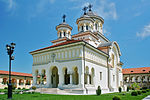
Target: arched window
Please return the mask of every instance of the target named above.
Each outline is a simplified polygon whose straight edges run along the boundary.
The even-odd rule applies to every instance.
[[[114,67],[114,55],[112,53],[112,67]]]
[[[64,32],[64,36],[66,36],[66,32]]]
[[[60,39],[62,36],[61,31],[60,33]]]
[[[86,30],[88,30],[88,25],[86,25]]]
[[[98,27],[97,23],[96,22],[95,27],[96,31]]]
[[[81,31],[85,30],[84,29],[83,25],[82,27],[81,25]]]

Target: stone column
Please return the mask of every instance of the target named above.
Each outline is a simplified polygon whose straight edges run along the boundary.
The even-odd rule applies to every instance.
[[[36,85],[37,83],[37,77],[34,73],[33,75],[33,85]]]
[[[70,76],[70,84],[73,84],[73,77],[72,79],[73,72],[72,71],[68,71],[68,73]]]
[[[85,33],[86,29],[86,24],[84,22],[84,24],[83,28],[84,26],[83,30]]]
[[[89,74],[87,74],[87,84],[89,84]]]
[[[63,75],[62,68],[58,68],[58,74],[59,80],[58,87],[62,87],[62,85],[64,82],[62,76]]]
[[[73,84],[72,75],[71,73],[70,76],[70,84]]]
[[[49,70],[46,70],[46,87],[50,87],[51,83],[51,75]]]

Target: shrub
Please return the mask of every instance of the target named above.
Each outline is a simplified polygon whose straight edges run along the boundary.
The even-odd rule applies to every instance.
[[[6,89],[8,89],[8,87],[3,88]]]
[[[149,89],[146,89],[147,92],[149,92]]]
[[[129,92],[129,87],[127,87],[127,92]]]
[[[132,97],[133,96],[137,96],[138,93],[136,91],[132,91],[134,92],[131,92]]]
[[[99,95],[101,94],[101,90],[99,85],[96,91],[96,94]]]
[[[22,88],[18,87],[18,91],[19,90]]]
[[[35,90],[36,90],[36,86],[32,86],[32,89]]]
[[[146,93],[146,90],[142,90],[142,93]]]
[[[117,95],[113,97],[113,100],[121,100],[120,96],[117,96]]]
[[[141,95],[142,92],[141,91],[137,91],[138,95]]]
[[[8,91],[4,91],[4,94],[8,94]]]
[[[146,90],[148,88],[146,87],[142,87],[143,90]]]
[[[22,88],[22,90],[25,90],[25,88]]]
[[[28,92],[24,92],[21,94],[28,94]]]
[[[14,85],[12,85],[12,89],[15,90],[16,88],[16,86]]]
[[[15,94],[19,94],[21,92],[17,91],[16,90]]]
[[[119,92],[121,93],[122,92],[122,88],[120,86],[119,88]]]
[[[140,87],[138,83],[133,83],[131,86],[132,91],[133,90],[137,90],[141,88]]]

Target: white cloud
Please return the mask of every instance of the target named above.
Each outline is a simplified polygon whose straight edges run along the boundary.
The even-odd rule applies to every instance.
[[[6,4],[6,10],[12,12],[14,12],[16,10],[17,4],[15,0],[0,0]]]
[[[97,14],[101,16],[105,19],[109,19],[116,20],[118,18],[116,8],[116,6],[114,2],[109,2],[106,0],[95,0],[91,3],[93,6],[92,10],[93,8],[93,12],[94,11],[97,13],[99,13]],[[77,9],[85,7],[83,6],[88,6],[90,2],[88,2],[77,0],[68,0],[72,2],[76,2],[79,4],[77,6],[73,7],[71,8],[73,9]]]
[[[103,34],[107,36],[110,36],[112,34],[107,30],[109,29],[104,28],[103,30]]]
[[[150,36],[150,24],[145,26],[144,27],[141,32],[137,32],[136,35],[138,37],[142,38],[143,39]]]
[[[103,17],[105,18],[103,19],[111,19],[115,20],[119,17],[117,17],[116,6],[114,2],[107,2],[107,0],[100,0],[95,6],[94,4],[95,7],[93,8],[96,8],[96,12]]]

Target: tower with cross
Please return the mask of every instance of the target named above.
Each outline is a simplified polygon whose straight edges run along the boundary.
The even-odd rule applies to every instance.
[[[65,13],[62,17],[63,22],[60,24],[56,26],[57,34],[59,39],[62,38],[64,38],[71,39],[71,35],[72,27],[68,24],[66,22],[66,16]]]
[[[66,21],[65,18],[66,20],[66,15],[64,14],[62,18],[63,18],[63,23],[67,22]]]

